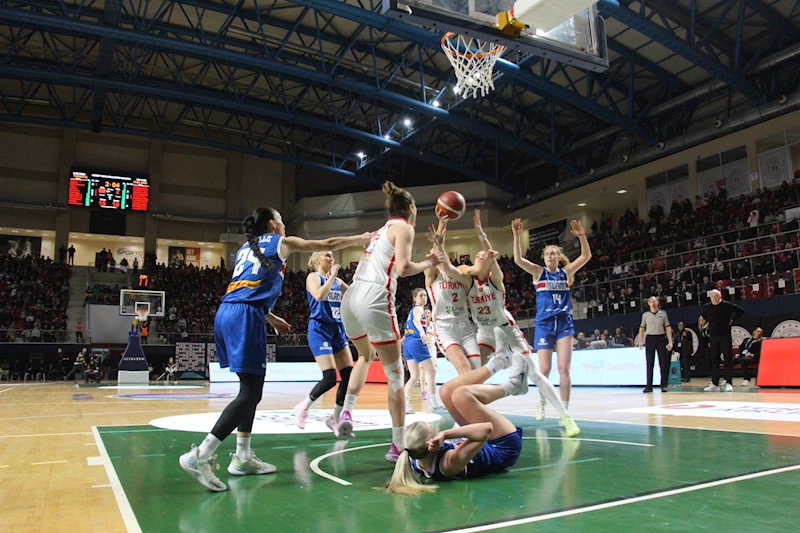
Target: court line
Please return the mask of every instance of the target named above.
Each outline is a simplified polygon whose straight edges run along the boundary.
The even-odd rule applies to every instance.
[[[138,457],[162,457],[167,455],[165,454],[140,454],[142,455],[138,455]]]
[[[598,419],[591,422],[600,422],[622,424],[646,427],[655,428],[687,429],[694,430],[713,431],[735,433],[743,433],[760,435],[764,435],[785,437],[800,438],[800,435],[796,435],[781,433],[763,432],[742,430],[720,429],[701,427],[680,426],[670,425],[653,425],[645,423],[639,423],[614,420]],[[679,415],[670,415],[674,417]]]
[[[557,437],[540,437],[522,437],[523,440],[553,440],[576,441],[594,442],[626,445],[642,447],[654,447],[654,444],[638,443],[623,441],[606,440],[600,439],[579,438]]]
[[[6,389],[0,391],[0,394],[8,391],[13,390],[13,387],[10,387]]]
[[[39,465],[56,464],[65,463],[68,461],[66,460],[57,460],[55,461],[36,462],[32,462],[31,465]]]
[[[67,432],[63,433],[36,434],[9,435],[0,435],[0,438],[12,438],[35,437],[48,437],[52,436],[73,435],[92,435],[92,432]]]
[[[0,421],[11,420],[25,420],[47,418],[59,417],[82,416],[84,417],[93,416],[127,414],[150,413],[180,412],[184,413],[188,411],[207,412],[218,412],[218,410],[202,409],[171,409],[169,410],[150,410],[140,411],[118,412],[103,412],[95,413],[91,412],[85,413],[61,414],[57,415],[49,415],[33,416],[9,418],[0,418]]]
[[[97,443],[101,458],[119,509],[124,525],[129,533],[142,533],[141,529],[115,470],[102,440],[96,426],[92,426],[92,432]]]
[[[109,484],[102,484],[98,485],[92,485],[92,488],[109,488],[112,486]]]
[[[0,465],[0,468],[6,468],[10,467],[10,465]]]
[[[375,444],[370,445],[335,451],[318,457],[310,463],[310,469],[315,473],[320,476],[345,486],[350,486],[352,483],[322,471],[318,466],[321,461],[329,457],[336,455],[355,451],[365,449],[383,446],[387,446],[391,444],[391,442]]]
[[[509,472],[513,472],[530,471],[543,469],[553,467],[566,465],[600,461],[604,459],[596,457],[595,458],[591,458],[566,462],[560,462],[551,464],[535,466],[518,468],[513,468],[508,470]]]
[[[672,488],[648,491],[631,496],[614,498],[598,503],[586,504],[567,508],[553,512],[547,511],[513,519],[506,519],[460,528],[444,529],[432,531],[427,533],[474,533],[493,530],[555,519],[600,510],[657,499],[752,479],[783,473],[800,470],[800,463],[782,467],[759,470],[748,473],[722,477],[712,480],[687,483]]]

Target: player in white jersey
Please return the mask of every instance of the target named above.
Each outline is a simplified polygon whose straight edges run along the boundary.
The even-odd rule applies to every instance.
[[[338,421],[334,421],[334,432],[339,439],[352,437],[352,412],[358,395],[366,381],[368,371],[377,351],[388,382],[388,402],[393,425],[391,447],[385,458],[391,462],[396,462],[402,448],[405,417],[405,403],[403,391],[404,377],[399,340],[401,336],[395,309],[396,281],[398,277],[413,276],[442,262],[445,257],[438,253],[429,254],[421,263],[411,261],[417,210],[412,195],[388,181],[382,186],[390,219],[375,235],[359,261],[352,283],[341,304],[341,315],[347,336],[352,340],[360,356],[351,375],[343,410]]]
[[[580,430],[565,408],[553,386],[547,378],[539,372],[531,356],[531,349],[510,313],[505,307],[505,294],[503,282],[503,274],[496,260],[496,252],[490,248],[477,254],[474,263],[478,270],[468,294],[469,304],[473,320],[478,326],[479,335],[496,346],[494,331],[495,326],[501,328],[508,338],[508,346],[511,351],[521,356],[525,361],[527,374],[537,387],[541,395],[553,404],[559,414],[568,436],[573,437],[578,435]],[[431,237],[440,252],[447,258],[444,248],[443,231],[431,229]],[[470,284],[463,274],[449,264],[444,265],[445,271],[464,285]],[[485,246],[489,247],[485,234],[480,237]],[[527,380],[523,380],[525,390],[527,387]],[[476,219],[481,215],[476,209]]]
[[[438,346],[460,376],[481,365],[481,355],[474,328],[470,321],[467,303],[467,294],[471,285],[466,286],[451,277],[443,269],[443,265],[425,270],[425,282],[432,307],[433,331]],[[444,235],[448,219],[441,217],[437,231]],[[470,274],[473,268],[462,265],[456,269],[463,274]],[[471,274],[462,279],[471,281]]]

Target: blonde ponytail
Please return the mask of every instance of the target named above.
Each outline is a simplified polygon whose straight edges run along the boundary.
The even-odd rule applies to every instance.
[[[411,458],[420,459],[425,457],[429,454],[426,443],[435,435],[429,424],[424,422],[415,422],[406,427],[404,434],[404,448],[397,460],[391,480],[385,487],[377,489],[410,496],[414,496],[435,491],[439,486],[420,483],[417,474],[411,466]]]
[[[309,268],[313,268],[317,270],[318,270],[317,259],[326,253],[328,252],[325,252],[317,251],[312,254],[309,259],[308,264]]]

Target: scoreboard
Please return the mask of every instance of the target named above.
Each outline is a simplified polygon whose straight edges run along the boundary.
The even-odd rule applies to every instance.
[[[149,207],[149,178],[144,176],[120,175],[116,174],[73,169],[69,186],[68,204],[74,206],[95,207],[105,209],[124,211],[147,211]]]

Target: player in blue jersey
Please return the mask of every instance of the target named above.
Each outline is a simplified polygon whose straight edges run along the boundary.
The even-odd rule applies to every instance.
[[[436,371],[426,342],[428,335],[427,329],[428,325],[425,315],[425,305],[427,305],[427,294],[425,288],[415,288],[412,292],[414,305],[409,312],[405,325],[404,338],[402,348],[403,357],[406,359],[410,376],[405,385],[406,414],[414,414],[410,404],[410,397],[416,384],[420,379],[420,366],[428,373],[427,389],[427,395],[431,412],[438,410],[439,406],[436,397],[436,383],[435,379]]]
[[[248,241],[238,251],[231,281],[216,314],[214,328],[216,351],[221,367],[237,373],[240,384],[238,396],[227,406],[211,431],[199,446],[192,445],[191,450],[180,457],[180,466],[210,491],[220,492],[228,488],[216,476],[215,452],[221,443],[234,429],[238,428],[236,452],[232,454],[228,472],[234,475],[264,474],[274,472],[275,467],[258,459],[250,448],[250,436],[257,406],[261,399],[266,369],[267,322],[281,334],[288,333],[292,326],[270,312],[281,293],[286,261],[289,255],[295,251],[308,252],[339,249],[369,242],[373,234],[367,233],[356,236],[338,237],[315,241],[285,236],[285,227],[279,212],[267,206],[257,209],[243,221],[243,229]]]
[[[441,398],[447,409],[459,426],[437,433],[428,422],[414,422],[405,429],[403,442],[404,448],[397,461],[392,478],[385,490],[413,496],[437,489],[435,485],[419,483],[416,475],[420,474],[435,481],[462,480],[502,472],[516,463],[522,449],[522,430],[502,415],[489,408],[487,404],[506,396],[520,394],[526,389],[526,365],[521,355],[511,352],[503,328],[494,328],[497,350],[485,365],[458,376],[443,385],[440,391]],[[511,366],[511,377],[503,385],[488,385],[483,383],[498,371]],[[451,439],[464,439],[460,442],[451,442]]]
[[[553,349],[557,351],[557,362],[560,379],[559,392],[564,405],[568,408],[571,389],[570,369],[574,334],[570,287],[573,283],[575,273],[589,262],[592,256],[586,234],[579,221],[571,220],[571,232],[579,239],[581,250],[580,256],[571,262],[559,246],[549,245],[543,250],[544,267],[531,262],[523,257],[520,243],[523,227],[521,219],[516,219],[511,223],[514,236],[514,260],[516,265],[532,275],[536,294],[535,342],[533,347],[537,350],[541,373],[548,377],[551,370]],[[537,420],[542,420],[545,415],[546,399],[540,395],[536,413]]]
[[[303,401],[296,405],[294,409],[297,427],[304,429],[310,406],[320,397],[336,385],[336,371],[341,375],[341,381],[337,390],[333,414],[326,421],[326,425],[332,430],[343,409],[343,404],[353,366],[353,359],[341,319],[340,306],[343,297],[349,287],[346,283],[337,277],[341,265],[334,264],[333,252],[328,251],[313,253],[307,264],[316,270],[307,275],[306,288],[310,312],[310,319],[308,325],[308,344],[323,374],[322,378]]]

